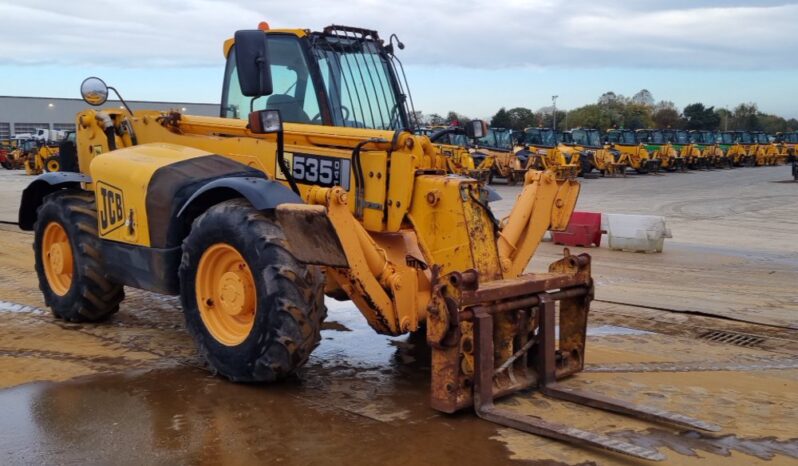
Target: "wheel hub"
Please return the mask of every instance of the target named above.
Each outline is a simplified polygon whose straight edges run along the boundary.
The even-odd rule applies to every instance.
[[[196,296],[201,318],[208,332],[219,342],[228,346],[234,346],[244,341],[249,334],[254,324],[256,308],[256,290],[253,276],[245,260],[233,246],[218,242],[205,250],[199,262],[196,274]]]
[[[46,227],[43,235],[41,248],[42,252],[42,263],[49,287],[56,295],[63,296],[69,291],[72,282],[73,268],[73,261],[72,250],[65,230],[58,222],[51,222]]]

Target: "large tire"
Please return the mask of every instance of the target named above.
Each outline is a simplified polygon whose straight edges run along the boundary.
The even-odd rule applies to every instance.
[[[103,271],[97,227],[97,215],[94,197],[92,193],[62,190],[46,196],[38,211],[34,231],[35,268],[46,305],[50,307],[56,317],[72,322],[94,322],[103,320],[118,311],[120,302],[124,299],[123,285],[107,280]],[[59,247],[51,241],[45,241],[45,232],[49,229],[65,235],[67,241]],[[54,255],[61,256],[60,262],[68,269],[71,262],[71,273],[58,273],[52,259]]]
[[[279,224],[254,208],[243,199],[234,199],[213,206],[194,221],[189,234],[183,243],[183,253],[179,272],[182,304],[188,329],[201,353],[213,370],[233,381],[248,382],[267,382],[285,378],[304,365],[320,340],[320,327],[327,314],[323,299],[324,277],[319,267],[302,264],[286,249],[284,236]],[[246,286],[235,285],[237,292],[226,299],[226,277],[233,272]],[[227,254],[237,255],[237,262],[209,261],[220,248]],[[208,287],[208,274],[218,273],[227,270],[218,282]],[[216,265],[206,265],[202,257],[208,257],[208,262]],[[225,263],[229,264],[227,268],[217,266]],[[219,298],[217,303],[211,297]]]

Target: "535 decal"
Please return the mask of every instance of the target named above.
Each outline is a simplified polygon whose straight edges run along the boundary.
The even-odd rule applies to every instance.
[[[285,159],[292,172],[296,183],[314,185],[325,187],[340,186],[346,190],[350,189],[350,170],[351,162],[349,159],[345,159],[297,153],[285,153]],[[287,179],[280,168],[277,162],[276,178],[282,180]]]

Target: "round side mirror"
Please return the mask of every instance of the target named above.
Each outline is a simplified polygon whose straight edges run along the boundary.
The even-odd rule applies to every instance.
[[[95,106],[103,105],[107,101],[108,95],[108,87],[102,79],[95,77],[88,77],[82,83],[80,89],[83,100],[90,105]]]

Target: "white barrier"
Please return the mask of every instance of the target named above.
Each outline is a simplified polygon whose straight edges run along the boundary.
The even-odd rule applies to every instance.
[[[637,252],[663,252],[664,238],[672,238],[671,230],[667,228],[664,217],[658,216],[617,214],[603,214],[602,219],[602,229],[607,232],[608,240],[608,247],[613,250],[621,250]]]

